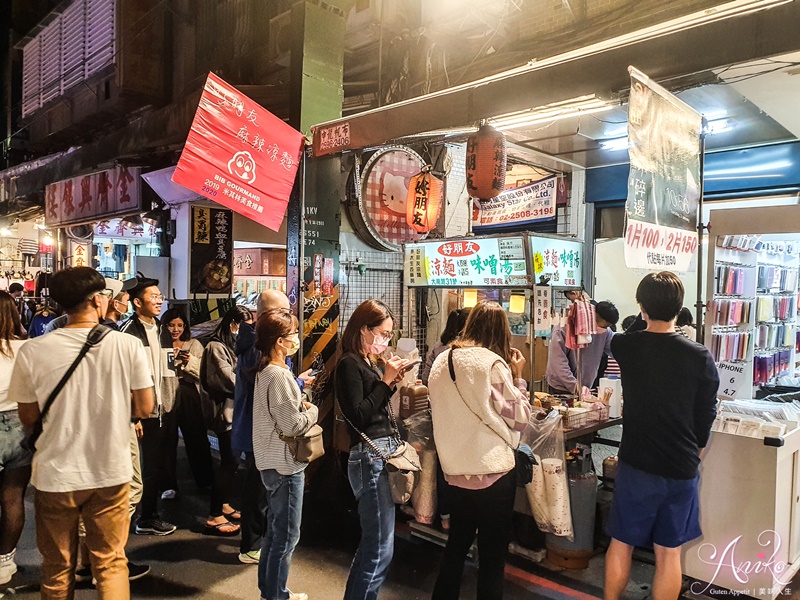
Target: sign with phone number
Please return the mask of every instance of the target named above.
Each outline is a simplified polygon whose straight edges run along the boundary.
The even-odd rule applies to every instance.
[[[505,191],[495,198],[487,200],[473,199],[473,229],[477,232],[492,228],[523,225],[535,222],[551,220],[556,218],[556,189],[557,177],[553,176],[527,185]]]

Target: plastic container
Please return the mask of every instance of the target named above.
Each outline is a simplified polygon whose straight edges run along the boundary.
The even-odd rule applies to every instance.
[[[428,388],[423,384],[421,380],[417,380],[415,384],[404,387],[400,389],[400,400],[399,415],[400,419],[405,419],[423,410],[427,410],[429,406],[429,399]]]
[[[598,395],[601,399],[607,390],[611,390],[611,395],[609,401],[609,418],[617,418],[621,416],[622,398],[622,387],[621,380],[615,376],[599,379],[598,391]]]

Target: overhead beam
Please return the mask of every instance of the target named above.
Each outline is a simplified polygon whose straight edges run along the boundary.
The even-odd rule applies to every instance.
[[[800,21],[800,1],[796,0],[761,11],[729,18],[654,37],[638,39],[605,49],[599,44],[596,51],[584,50],[537,62],[475,82],[323,124],[314,129],[314,150],[319,155],[319,131],[338,124],[348,123],[350,142],[337,147],[335,151],[377,146],[391,140],[428,131],[463,126],[487,118],[591,94],[605,98],[629,86],[628,66],[633,65],[657,81],[665,80],[722,67],[800,50],[800,38],[797,34],[797,25]]]

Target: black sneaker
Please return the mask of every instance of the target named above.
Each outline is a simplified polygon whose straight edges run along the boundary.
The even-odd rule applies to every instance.
[[[150,565],[139,564],[133,563],[129,561],[128,563],[129,577],[129,581],[134,581],[143,577],[149,573],[151,569]]]
[[[78,583],[88,582],[92,580],[92,574],[90,566],[85,566],[77,569],[75,573],[75,582]]]
[[[135,533],[141,535],[148,535],[165,536],[173,533],[176,529],[175,525],[156,519],[139,519],[135,528]]]

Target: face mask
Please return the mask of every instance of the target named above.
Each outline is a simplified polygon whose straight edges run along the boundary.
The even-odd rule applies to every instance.
[[[366,339],[364,340],[366,352],[370,354],[379,355],[383,353],[388,347],[388,343],[390,338],[380,338],[373,333],[373,341],[370,345],[366,343]]]
[[[289,340],[292,344],[290,347],[282,346],[287,352],[287,356],[291,356],[296,354],[300,347],[300,343],[299,338],[295,340]]]

